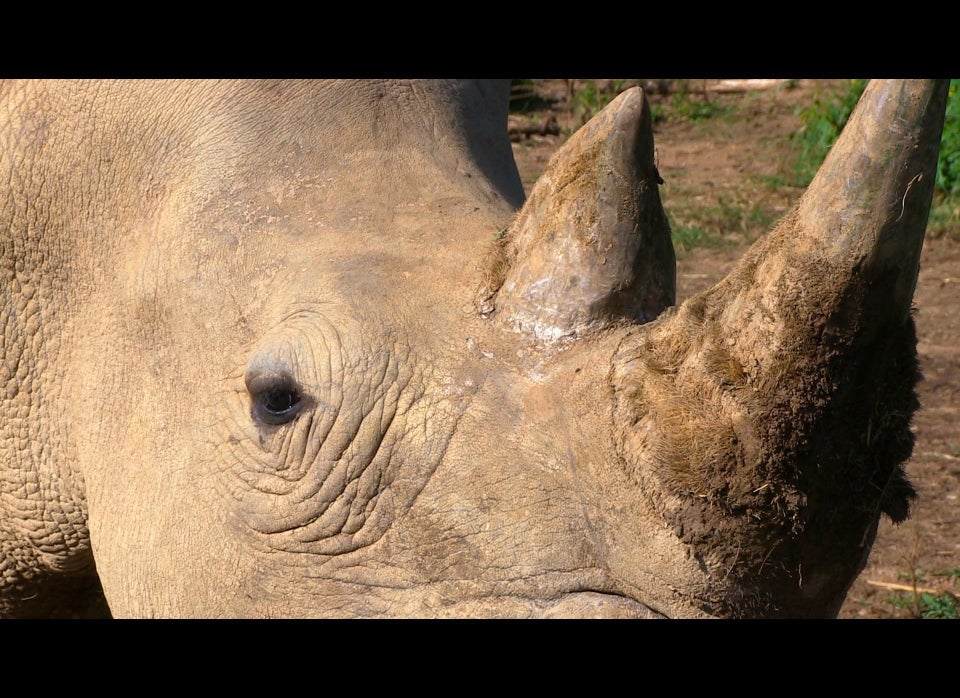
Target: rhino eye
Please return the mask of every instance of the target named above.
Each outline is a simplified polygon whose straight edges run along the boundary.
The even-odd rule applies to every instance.
[[[297,417],[303,402],[301,391],[293,379],[285,375],[268,374],[257,376],[248,381],[247,388],[252,400],[252,414],[255,419],[263,423],[271,425],[278,425],[288,423]]]

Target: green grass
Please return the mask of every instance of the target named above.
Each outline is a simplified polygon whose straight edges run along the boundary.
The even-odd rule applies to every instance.
[[[674,91],[669,100],[665,101],[659,100],[651,104],[651,116],[654,123],[668,119],[683,119],[696,122],[707,121],[732,116],[734,110],[713,99],[706,93],[695,89],[695,80],[674,80]],[[573,108],[581,123],[585,123],[599,112],[627,87],[645,82],[641,80],[619,79],[615,80],[581,80],[572,96]]]
[[[687,90],[685,81],[680,81],[681,89],[672,96],[670,105],[673,115],[685,119],[696,122],[726,117],[730,117],[735,111],[715,100],[711,100],[706,93],[698,94]]]
[[[540,96],[535,89],[535,81],[528,79],[517,79],[511,81],[510,102],[510,108],[511,112],[520,113],[531,113],[550,108],[552,106],[550,101]]]
[[[755,192],[729,192],[717,195],[715,202],[693,201],[688,192],[681,190],[668,190],[663,193],[663,203],[671,227],[674,246],[678,257],[682,257],[697,247],[718,247],[753,240],[768,232],[784,213],[765,205],[762,196],[759,203],[753,199]]]
[[[708,233],[701,228],[696,226],[671,226],[672,238],[676,255],[682,257],[696,247],[713,246],[717,244],[718,238]]]
[[[939,157],[937,175],[937,187],[945,196],[960,200],[960,80],[951,80]]]
[[[574,112],[579,118],[581,123],[585,123],[598,113],[622,91],[628,82],[626,79],[604,81],[585,80],[572,95],[572,103]]]
[[[928,220],[927,233],[930,237],[939,237],[946,236],[960,239],[960,195],[952,196],[946,195],[941,192],[936,192],[931,207]]]
[[[925,590],[916,589],[912,591],[902,591],[888,597],[887,601],[893,606],[909,611],[914,618],[921,619],[960,619],[960,600],[957,595],[949,591],[935,593]],[[927,584],[930,577],[935,577],[955,583],[960,579],[960,567],[933,572],[917,569],[910,573],[904,573],[900,575],[902,579],[915,587],[921,582]]]
[[[803,125],[792,137],[793,142],[798,151],[795,164],[795,184],[807,187],[842,130],[865,87],[868,81],[861,79],[849,81],[845,87],[839,94],[832,92],[821,92],[816,95],[813,103],[799,112]]]
[[[938,594],[901,592],[887,599],[891,605],[908,610],[918,619],[960,619],[960,605],[956,596],[948,593]]]
[[[868,81],[863,79],[849,80],[840,92],[825,92],[818,95],[813,104],[798,113],[805,124],[793,135],[793,142],[798,151],[795,167],[795,185],[807,186],[841,131]],[[934,237],[945,235],[960,237],[960,80],[951,80],[936,175],[936,191],[931,209],[927,233]]]
[[[763,206],[764,192],[807,186],[846,123],[868,81],[858,79],[845,81],[838,89],[825,89],[816,94],[813,102],[798,113],[804,125],[790,139],[797,155],[792,167],[787,163],[780,176],[756,179],[751,196],[762,203],[740,202],[737,192],[725,199],[722,194],[715,202],[688,202],[682,191],[664,192],[664,205],[668,208],[675,245],[680,256],[696,247],[716,246],[737,235],[748,241],[767,232],[783,213],[783,209]],[[935,237],[946,235],[960,237],[960,88],[960,79],[951,83],[937,175],[937,187],[928,223],[928,235]],[[722,136],[724,125],[734,119],[747,118],[740,106],[712,98],[693,80],[673,80],[673,93],[668,97],[649,101],[654,123],[670,120],[683,120],[693,122]],[[626,88],[646,81],[621,79],[617,80],[577,80],[571,97],[574,110],[582,124],[590,119]],[[520,98],[527,90],[529,81],[514,81],[515,97]]]
[[[825,90],[816,95],[813,103],[799,112],[803,125],[791,138],[796,154],[792,169],[777,177],[768,177],[760,184],[771,190],[781,187],[807,187],[845,125],[868,81],[863,78],[845,81],[839,90]],[[930,212],[927,233],[932,237],[948,236],[960,238],[960,80],[951,80],[937,172],[936,189]],[[781,214],[756,205],[746,210],[740,210],[721,199],[717,206],[704,208],[698,212],[678,212],[674,235],[679,251],[689,251],[692,247],[713,244],[723,235],[738,231],[752,238],[777,220]],[[683,119],[712,124],[738,117],[738,109],[724,106],[690,90],[689,81],[676,81],[680,88],[668,102],[662,102],[656,106],[659,119]]]

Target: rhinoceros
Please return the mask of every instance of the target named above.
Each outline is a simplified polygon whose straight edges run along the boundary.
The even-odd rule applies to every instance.
[[[726,618],[834,617],[868,557],[881,515],[903,521],[915,494],[905,475],[919,372],[911,304],[934,181],[948,85],[944,80],[872,81],[821,169],[793,211],[751,248],[724,281],[676,306],[674,250],[660,197],[649,108],[640,87],[624,92],[564,144],[525,199],[506,129],[509,83],[452,80],[220,81],[17,81],[0,86],[0,350],[0,615],[91,617],[507,617]]]

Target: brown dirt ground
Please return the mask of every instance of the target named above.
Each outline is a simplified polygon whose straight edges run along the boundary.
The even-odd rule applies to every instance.
[[[921,363],[925,379],[918,388],[923,407],[914,420],[917,443],[906,471],[920,494],[909,519],[897,527],[884,518],[867,566],[852,587],[839,618],[919,618],[919,593],[960,594],[960,339],[960,229],[925,241],[915,301]],[[745,85],[738,91],[713,91],[721,81],[689,81],[686,86],[703,93],[688,96],[728,108],[732,116],[699,121],[670,116],[654,125],[658,167],[665,183],[660,193],[674,229],[688,216],[702,224],[704,211],[720,211],[717,240],[710,246],[678,251],[678,302],[720,280],[755,238],[771,228],[773,222],[789,209],[803,191],[796,187],[770,185],[794,160],[789,136],[803,124],[798,112],[822,93],[843,81],[801,81],[791,86]],[[528,192],[552,154],[583,119],[570,95],[586,85],[583,81],[533,81],[533,90],[547,102],[540,109],[510,116],[514,150],[525,188]],[[649,99],[653,105],[671,103],[673,94],[658,94],[647,81]],[[761,214],[753,217],[736,214],[745,210]]]

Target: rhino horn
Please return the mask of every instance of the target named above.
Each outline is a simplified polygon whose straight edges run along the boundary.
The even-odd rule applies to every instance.
[[[797,205],[770,234],[756,243],[721,283],[666,312],[656,323],[632,330],[615,355],[613,377],[621,454],[661,513],[691,546],[708,546],[720,571],[729,580],[779,576],[784,596],[821,593],[836,605],[816,612],[834,613],[872,545],[881,511],[897,523],[907,517],[914,493],[902,469],[914,446],[909,422],[918,404],[914,388],[920,376],[911,303],[932,195],[949,83],[942,81],[871,81],[824,164]],[[800,601],[781,612],[807,613]]]
[[[675,258],[668,223],[659,198],[658,184],[662,183],[655,165],[651,115],[642,89],[633,88],[621,94],[566,142],[550,161],[521,210],[501,238],[489,267],[489,280],[481,294],[482,312],[505,326],[548,340],[572,336],[622,317],[641,322],[650,321],[675,302]]]

